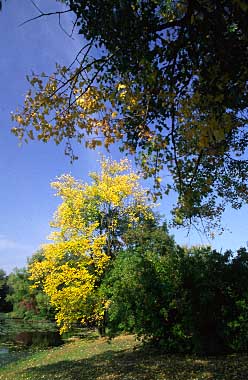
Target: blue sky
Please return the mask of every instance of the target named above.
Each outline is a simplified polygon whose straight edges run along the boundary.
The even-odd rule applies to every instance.
[[[10,131],[12,124],[9,114],[22,104],[28,86],[25,76],[33,71],[37,73],[44,71],[50,74],[54,69],[56,61],[62,64],[69,64],[81,46],[80,39],[75,36],[74,40],[70,39],[59,27],[57,18],[53,16],[33,21],[23,26],[19,26],[22,22],[37,15],[37,11],[30,0],[8,0],[3,6],[3,10],[0,14],[0,49],[1,53],[0,64],[0,126],[0,168],[1,172],[0,181],[0,267],[9,272],[15,267],[25,266],[27,256],[31,256],[45,240],[50,231],[49,223],[58,203],[58,199],[54,197],[49,184],[56,176],[69,172],[76,177],[87,180],[87,172],[97,169],[98,152],[86,150],[81,146],[76,148],[80,158],[72,166],[63,152],[63,146],[58,147],[51,143],[47,144],[33,142],[20,147],[15,136],[11,135]],[[248,208],[244,208],[237,212],[228,209],[223,218],[223,225],[230,229],[221,236],[217,236],[212,245],[218,249],[236,248],[246,245],[248,238],[246,221]],[[172,230],[179,243],[188,245],[195,244],[207,243],[206,239],[193,231],[187,237],[187,231],[179,230]],[[35,1],[45,11],[56,10],[59,5],[53,0]],[[161,205],[161,212],[166,216],[172,203],[171,198],[165,198]],[[65,28],[69,29],[72,23],[67,14],[62,21]],[[119,160],[121,155],[114,149],[112,155]]]

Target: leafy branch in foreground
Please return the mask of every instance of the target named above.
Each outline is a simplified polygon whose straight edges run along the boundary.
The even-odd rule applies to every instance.
[[[175,223],[183,225],[204,219],[212,223],[219,218],[228,202],[236,209],[247,202],[248,191],[247,182],[248,163],[246,157],[248,136],[247,129],[247,97],[248,57],[247,46],[248,40],[247,25],[248,7],[245,1],[223,0],[217,2],[212,0],[156,1],[84,1],[71,0],[64,2],[75,15],[79,32],[87,39],[70,67],[58,67],[52,76],[36,75],[29,79],[32,90],[28,92],[23,108],[12,117],[18,123],[12,130],[20,138],[26,140],[37,138],[45,142],[53,138],[57,144],[66,141],[66,153],[75,158],[71,143],[73,139],[92,148],[103,144],[106,148],[118,141],[122,150],[133,154],[146,176],[155,178],[155,195],[159,196],[173,189],[178,193],[178,201],[173,211]],[[170,174],[168,181],[160,176],[163,171]]]

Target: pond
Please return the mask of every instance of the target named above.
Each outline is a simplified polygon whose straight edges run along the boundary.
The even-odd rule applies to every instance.
[[[54,323],[47,321],[26,321],[28,320],[10,318],[4,314],[0,314],[0,365],[16,359],[21,356],[26,355],[31,351],[38,349],[42,349],[63,344],[63,341]]]

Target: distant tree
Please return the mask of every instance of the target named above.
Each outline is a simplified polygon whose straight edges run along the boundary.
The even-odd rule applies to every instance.
[[[0,269],[0,313],[4,312],[8,312],[11,311],[11,304],[6,300],[9,290],[9,288],[7,284],[8,277],[4,271],[5,270]]]
[[[25,99],[24,108],[12,117],[18,123],[12,130],[18,137],[28,141],[36,138],[45,142],[52,139],[58,144],[65,140],[67,144],[67,153],[75,158],[71,143],[73,139],[92,147],[103,144],[107,147],[118,140],[123,151],[135,154],[137,161],[146,175],[155,177],[155,191],[158,197],[172,188],[178,192],[178,200],[173,212],[176,223],[183,224],[204,218],[212,223],[223,211],[228,201],[235,209],[247,202],[248,193],[247,180],[248,165],[245,153],[247,149],[247,124],[248,34],[247,29],[248,3],[243,0],[176,1],[166,0],[136,0],[108,1],[68,0],[63,2],[67,7],[64,11],[75,15],[75,25],[86,41],[69,67],[58,66],[51,76],[44,74],[29,78],[31,88]],[[159,173],[164,167],[171,174],[173,181],[160,178]],[[41,10],[37,17],[46,16]]]
[[[40,289],[33,289],[33,282],[29,280],[29,274],[27,268],[17,268],[9,275],[8,279],[9,293],[7,297],[8,302],[12,304],[13,309],[12,314],[15,317],[29,319],[41,319],[54,320],[54,311],[50,303],[49,297]]]
[[[13,315],[17,317],[23,318],[30,315],[37,315],[37,307],[36,307],[34,294],[31,294],[30,287],[31,284],[28,279],[28,274],[26,268],[19,268],[21,269],[16,268],[9,276],[8,281],[8,285],[10,289],[10,292],[8,296],[8,301],[12,303],[13,307]]]

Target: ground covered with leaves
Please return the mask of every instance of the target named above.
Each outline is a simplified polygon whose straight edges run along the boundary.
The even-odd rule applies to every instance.
[[[26,356],[5,365],[2,363],[0,371],[0,380],[11,380],[15,379],[22,380],[52,380],[56,379],[71,380],[135,380],[141,379],[146,380],[223,380],[246,380],[248,377],[248,355],[244,354],[214,357],[203,357],[176,355],[169,355],[153,349],[145,349],[135,340],[133,336],[121,336],[109,342],[105,339],[93,336],[89,336],[83,339],[74,339],[70,340],[63,346],[33,353],[26,354]]]

